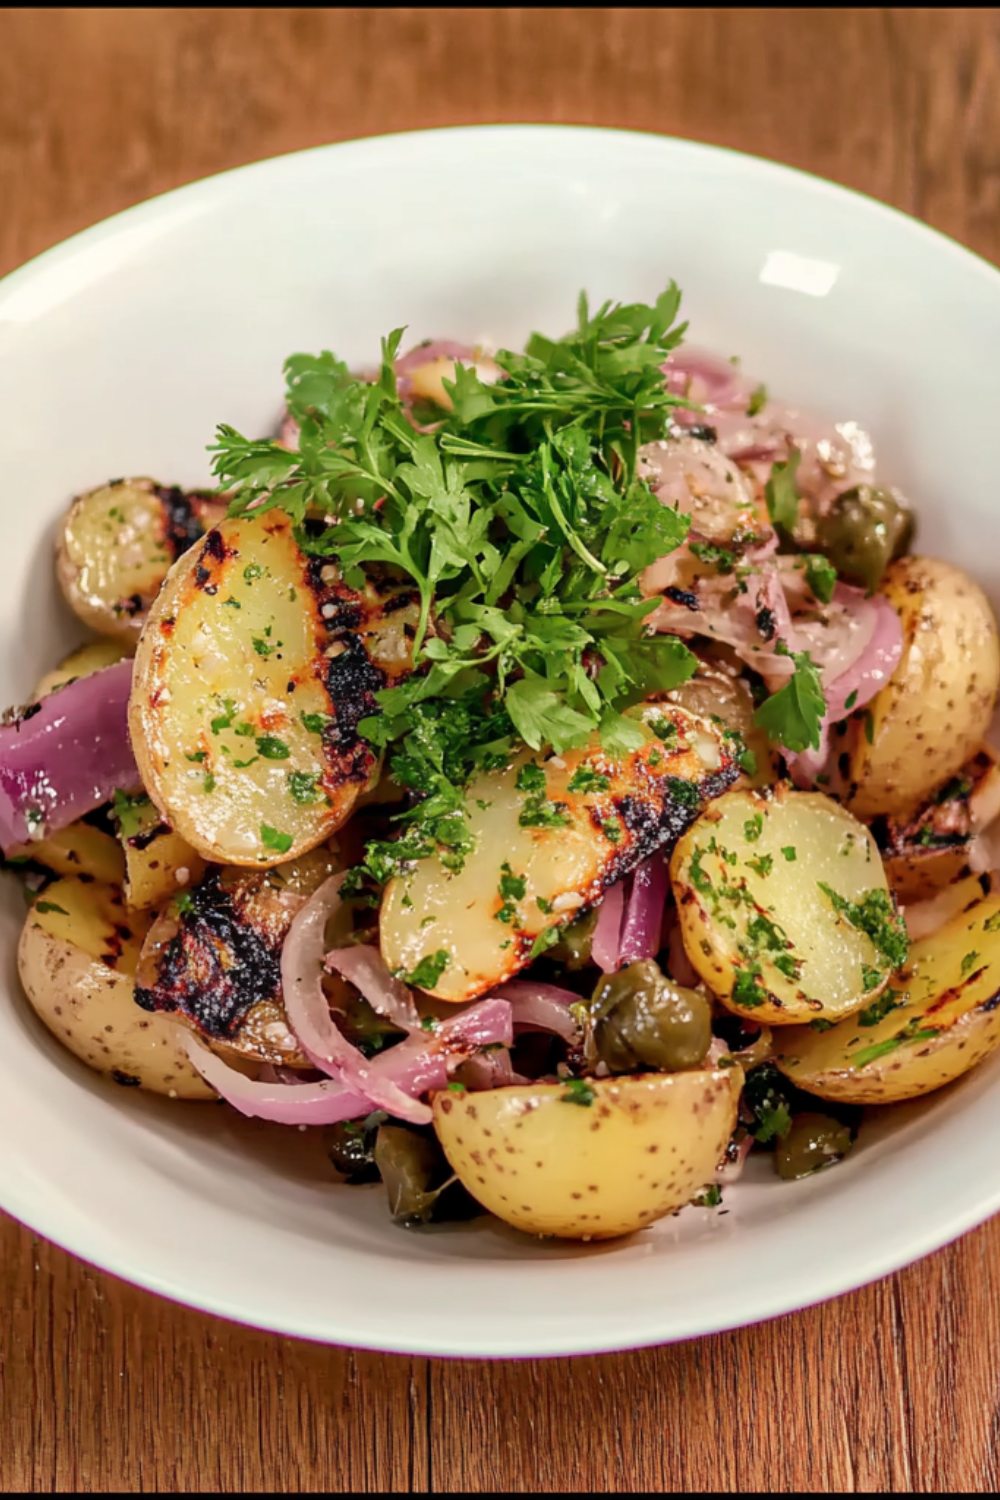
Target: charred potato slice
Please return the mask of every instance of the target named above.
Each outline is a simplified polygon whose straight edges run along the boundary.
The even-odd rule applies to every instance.
[[[957,775],[986,738],[1000,681],[1000,652],[994,615],[982,591],[964,572],[939,559],[909,556],[892,563],[879,588],[900,615],[904,636],[903,656],[889,683],[875,696],[866,713],[866,732],[856,736],[850,766],[851,791],[849,805],[858,817],[867,820],[878,815],[909,818],[946,780]]]
[[[107,638],[85,644],[71,653],[39,680],[32,696],[32,701],[37,701],[58,688],[83,677],[88,676],[133,654],[131,645],[123,641]]]
[[[726,737],[728,733],[742,773],[741,785],[760,788],[778,780],[778,756],[765,731],[754,725],[755,703],[746,681],[717,665],[702,661],[695,676],[665,696],[665,701],[674,703],[701,717],[717,723]]]
[[[892,957],[905,955],[905,935],[890,896],[878,851],[870,832],[840,806],[821,794],[794,791],[782,782],[772,796],[750,791],[734,791],[715,801],[676,846],[670,867],[685,952],[699,976],[727,1007],[758,1022],[780,1025],[816,1018],[837,1020],[871,1002],[886,985]],[[879,934],[878,946],[869,931]]]
[[[690,1202],[697,1191],[712,1181],[734,1127],[741,1073],[739,1069],[655,1074],[561,1084],[538,1083],[463,1094],[442,1091],[433,1097],[434,1126],[448,1161],[469,1193],[500,1219],[529,1234],[603,1240],[635,1232]]]
[[[116,795],[115,811],[120,843],[125,861],[123,892],[129,910],[140,910],[163,905],[185,888],[200,881],[205,871],[205,863],[193,848],[166,824],[149,798],[141,794],[134,797]]]
[[[1000,896],[991,895],[957,916],[926,939],[914,944],[905,968],[893,977],[891,988],[875,1006],[825,1032],[799,1028],[781,1033],[776,1064],[798,1086],[823,1098],[857,1104],[883,1104],[914,1098],[944,1086],[969,1070],[1000,1044]]]
[[[605,889],[659,848],[669,848],[711,797],[719,795],[740,773],[719,727],[668,703],[650,703],[634,713],[649,735],[643,746],[621,760],[610,759],[596,744],[542,761],[524,750],[503,771],[480,774],[466,791],[467,825],[474,847],[459,869],[449,869],[433,854],[388,883],[381,908],[380,943],[387,964],[436,997],[455,1002],[472,999],[514,975],[555,940],[557,931],[600,899]]]
[[[75,876],[116,886],[120,885],[124,876],[124,863],[121,851],[115,839],[108,834],[84,821],[78,821],[44,839],[11,848],[6,857],[7,863],[17,865],[29,863],[36,864],[60,876]]]
[[[879,843],[890,887],[904,904],[929,899],[968,872],[968,855],[972,839],[1000,814],[1000,769],[995,752],[984,745],[957,775],[935,791],[928,803],[909,819],[893,818],[874,820],[873,830]]]
[[[336,565],[307,557],[297,547],[289,518],[274,510],[258,520],[226,520],[173,568],[152,611],[138,650],[130,711],[130,730],[143,784],[168,824],[208,861],[229,865],[273,866],[319,845],[341,825],[378,770],[376,754],[358,732],[359,721],[377,710],[373,694],[408,673],[417,602],[414,589],[390,583],[367,585],[362,593],[346,587]]]
[[[76,497],[70,509],[57,542],[57,575],[67,602],[81,620],[99,633],[131,642],[137,641],[149,608],[175,559],[222,517],[226,506],[215,496],[159,485],[149,478],[114,481]]]
[[[214,1094],[192,1067],[179,1044],[178,1028],[168,1017],[146,1015],[133,1004],[134,976],[145,923],[126,913],[118,890],[112,885],[75,877],[59,880],[48,887],[30,911],[19,943],[18,962],[21,980],[33,1008],[54,1036],[80,1059],[118,1084],[189,1100],[214,1098]]]
[[[172,1015],[220,1053],[263,1063],[303,1066],[308,1064],[287,1024],[282,997],[280,956],[282,945],[295,914],[304,901],[337,867],[332,854],[318,850],[279,869],[256,872],[239,868],[211,869],[198,884],[180,894],[153,922],[146,935],[137,972],[136,1003],[146,1011]]]

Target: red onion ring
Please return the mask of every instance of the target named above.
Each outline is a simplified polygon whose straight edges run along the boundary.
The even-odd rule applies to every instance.
[[[571,1044],[580,1039],[580,1027],[568,1007],[580,1002],[580,996],[557,986],[529,980],[509,981],[498,990],[498,996],[510,1003],[514,1029],[537,1030],[557,1035]]]
[[[369,944],[360,944],[329,951],[324,959],[327,970],[334,970],[351,983],[377,1012],[385,1016],[402,1029],[412,1031],[420,1028],[420,1017],[410,992],[405,985],[391,974],[380,952]]]

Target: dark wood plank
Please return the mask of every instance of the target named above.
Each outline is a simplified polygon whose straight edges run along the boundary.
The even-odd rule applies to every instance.
[[[0,1490],[324,1490],[567,1490],[996,1490],[1000,1484],[1000,1221],[878,1286],[771,1324],[667,1349],[572,1361],[482,1364],[413,1361],[330,1350],[255,1333],[162,1302],[82,1265],[0,1217]],[[985,256],[1000,261],[1000,12],[993,10],[350,9],[0,10],[0,273],[105,215],[204,174],[325,141],[427,126],[508,120],[594,123],[683,135],[782,160],[916,213]]]

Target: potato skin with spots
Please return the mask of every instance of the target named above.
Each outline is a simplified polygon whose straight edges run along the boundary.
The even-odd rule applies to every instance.
[[[192,1067],[179,1044],[180,1031],[169,1017],[144,1014],[134,1003],[134,976],[145,919],[126,912],[117,887],[71,877],[51,883],[27,917],[19,944],[18,964],[21,980],[32,1007],[59,1042],[90,1067],[119,1084],[185,1100],[207,1100],[216,1097]]]
[[[129,714],[130,731],[143,785],[169,825],[209,863],[269,868],[318,846],[344,822],[378,770],[377,757],[356,728],[361,718],[378,711],[373,694],[409,673],[416,604],[414,588],[387,580],[367,583],[361,592],[347,588],[335,565],[302,554],[285,514],[274,510],[258,520],[226,519],[174,566],[152,610],[138,647]]]
[[[494,1215],[528,1234],[572,1238],[610,1239],[637,1231],[690,1202],[701,1188],[712,1181],[735,1124],[742,1072],[735,1069],[627,1076],[589,1082],[590,1104],[575,1103],[565,1085],[538,1083],[464,1094],[442,1091],[433,1097],[434,1126],[445,1154],[466,1189]]]
[[[70,507],[57,540],[56,571],[65,598],[79,618],[98,633],[135,644],[148,612],[173,562],[224,515],[225,503],[215,494],[182,491],[178,486],[163,486],[148,477],[114,481],[79,495]]]
[[[658,849],[668,849],[706,803],[732,785],[740,774],[732,749],[715,724],[671,703],[655,700],[631,710],[647,737],[641,747],[625,757],[609,758],[596,741],[547,760],[524,749],[504,770],[480,774],[467,789],[468,828],[477,846],[460,871],[452,872],[432,854],[386,885],[381,911],[380,945],[389,969],[409,972],[436,953],[445,952],[449,963],[429,993],[454,1003],[473,999],[525,968],[537,937],[574,919],[602,898],[604,891]],[[537,795],[561,810],[559,826],[534,826],[520,820],[531,817],[532,793],[523,786],[523,772],[533,764],[535,776],[542,772],[544,790]],[[524,895],[510,904],[499,892],[505,865],[510,877],[524,881]],[[647,725],[673,726],[666,743]]]
[[[939,559],[911,556],[893,562],[883,577],[879,590],[900,614],[904,636],[903,656],[889,683],[874,698],[868,708],[868,731],[857,734],[851,758],[849,807],[864,820],[880,815],[896,817],[914,812],[933,791],[961,769],[986,736],[1000,682],[1000,652],[994,615],[981,589],[963,571]]]
[[[916,1098],[944,1086],[972,1069],[1000,1044],[1000,896],[991,895],[960,913],[940,929],[912,946],[906,967],[892,978],[892,989],[908,997],[876,1023],[867,1026],[856,1016],[820,1034],[808,1028],[790,1028],[780,1034],[776,1064],[795,1084],[822,1098],[863,1105],[885,1104]],[[871,1048],[893,1044],[859,1068],[855,1059]],[[925,1031],[936,1035],[916,1036]]]

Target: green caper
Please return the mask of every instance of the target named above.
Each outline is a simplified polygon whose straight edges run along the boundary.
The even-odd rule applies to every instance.
[[[380,1111],[375,1118],[361,1121],[349,1120],[326,1126],[323,1135],[323,1141],[326,1152],[334,1168],[352,1184],[377,1181],[380,1175],[375,1162],[374,1151],[378,1122],[386,1117]]]
[[[594,931],[598,920],[599,909],[595,908],[560,930],[560,937],[547,952],[546,956],[560,963],[570,971],[579,970],[591,962],[591,951]]]
[[[406,1224],[428,1221],[441,1188],[434,1185],[440,1174],[441,1154],[434,1141],[426,1136],[402,1126],[384,1124],[379,1127],[374,1150],[374,1160],[387,1189],[390,1211],[395,1221]]]
[[[632,963],[616,973],[605,976],[595,990],[591,1003],[595,1043],[599,1055],[613,1074],[648,1069],[673,1073],[701,1065],[711,1045],[711,1009],[708,1001],[697,992],[678,985],[666,976],[654,961],[646,959]]]
[[[829,1116],[820,1113],[804,1112],[795,1116],[788,1131],[777,1143],[774,1156],[776,1170],[783,1179],[792,1180],[807,1176],[843,1158],[851,1150],[853,1139],[849,1126]]]
[[[838,495],[829,512],[816,520],[816,546],[829,560],[844,579],[860,584],[870,590],[876,587],[890,562],[907,551],[912,542],[914,531],[914,517],[909,508],[890,492],[867,485],[859,485]]]

